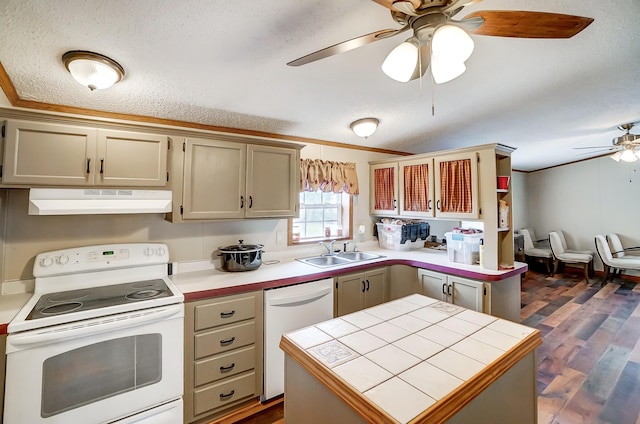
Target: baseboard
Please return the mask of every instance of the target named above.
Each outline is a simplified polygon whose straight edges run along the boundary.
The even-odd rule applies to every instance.
[[[257,398],[241,407],[226,415],[209,422],[208,424],[231,424],[236,423],[239,421],[257,414],[275,406],[282,404],[284,401],[284,396],[279,396],[263,403]]]

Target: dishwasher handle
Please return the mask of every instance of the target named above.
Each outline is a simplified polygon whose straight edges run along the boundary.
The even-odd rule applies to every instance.
[[[328,294],[332,291],[333,287],[324,288],[307,293],[287,296],[281,296],[272,298],[268,300],[268,305],[273,306],[280,306],[314,300],[322,297]]]

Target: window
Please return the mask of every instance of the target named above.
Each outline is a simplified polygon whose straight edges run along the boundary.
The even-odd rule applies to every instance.
[[[346,193],[323,192],[319,191],[304,191],[299,193],[300,213],[299,218],[289,220],[289,245],[316,242],[330,240],[350,239],[352,223],[352,203],[351,196]]]

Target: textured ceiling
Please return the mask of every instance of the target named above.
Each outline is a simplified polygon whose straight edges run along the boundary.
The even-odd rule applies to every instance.
[[[572,147],[610,145],[612,138],[622,134],[616,127],[623,123],[640,121],[640,0],[546,0],[486,0],[463,9],[458,18],[480,9],[535,10],[594,17],[595,21],[577,36],[566,40],[542,40],[473,36],[476,50],[467,62],[467,72],[450,83],[433,86],[429,79],[402,84],[387,78],[379,68],[388,51],[408,37],[406,33],[297,68],[285,66],[289,61],[329,45],[384,28],[397,28],[387,9],[370,0],[265,0],[249,2],[198,0],[86,0],[3,0],[0,5],[0,60],[21,99],[99,110],[156,117],[418,153],[478,144],[498,142],[518,148],[513,155],[514,169],[533,170],[590,157],[587,150],[576,150]],[[62,53],[75,49],[96,51],[116,59],[127,70],[125,79],[109,90],[90,92],[71,79],[61,62]],[[369,115],[381,119],[378,131],[366,141],[355,136],[349,130],[349,122]]]

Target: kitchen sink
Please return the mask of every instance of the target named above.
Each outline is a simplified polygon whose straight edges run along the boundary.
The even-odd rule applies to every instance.
[[[344,252],[336,255],[322,255],[304,258],[298,258],[297,260],[304,263],[322,268],[349,264],[356,262],[379,258],[383,256],[364,252]]]
[[[363,261],[372,259],[376,259],[382,257],[382,255],[379,255],[370,253],[355,251],[357,252],[344,252],[339,254],[337,257],[347,259],[353,261]]]

